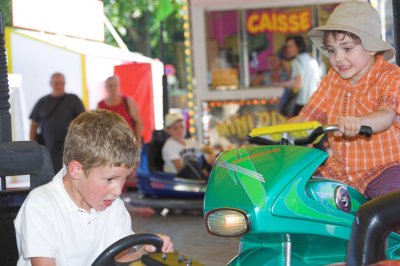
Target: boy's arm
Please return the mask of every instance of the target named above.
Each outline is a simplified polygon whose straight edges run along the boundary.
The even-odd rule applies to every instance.
[[[289,80],[280,82],[274,83],[274,85],[292,89],[300,89],[303,85],[303,81],[301,73],[301,66],[300,61],[295,59],[292,63],[291,76]]]
[[[177,171],[178,171],[183,168],[184,164],[181,156],[178,147],[167,140],[167,141],[162,148],[162,156],[164,161],[170,161],[175,167]]]
[[[136,104],[132,99],[128,98],[127,97],[127,102],[129,106],[129,114],[131,117],[135,122],[134,129],[134,133],[137,139],[138,143],[140,143],[143,129],[143,123],[140,116],[139,111],[139,110]]]
[[[366,125],[371,127],[373,132],[376,133],[382,132],[386,130],[391,127],[392,124],[396,117],[396,115],[395,111],[391,108],[387,106],[380,107],[377,111],[361,117],[361,125]]]
[[[51,212],[46,204],[48,198],[45,194],[37,192],[40,190],[33,190],[21,207],[17,216],[14,222],[15,230],[18,246],[19,255],[27,260],[31,260],[32,265],[56,265],[55,260],[58,246],[56,234],[54,230],[53,222]],[[45,264],[50,262],[53,261],[53,264]]]
[[[343,116],[339,118],[337,123],[339,127],[339,132],[334,133],[336,136],[340,136],[344,135],[350,137],[358,135],[360,130],[361,126],[368,126],[372,128],[372,133],[377,133],[382,132],[388,129],[392,125],[396,115],[395,111],[391,108],[387,106],[383,106],[376,111],[366,115],[358,117],[348,116]]]
[[[54,258],[37,257],[33,257],[32,259],[31,257],[31,262],[32,266],[54,266],[56,265],[55,260]]]
[[[302,78],[300,74],[298,74],[292,79],[285,81],[277,82],[272,85],[282,87],[293,89],[298,89],[302,87],[302,82],[303,84]]]
[[[177,159],[175,160],[171,160],[171,161],[174,165],[177,171],[181,170],[182,169],[184,165],[181,159]]]
[[[35,141],[37,136],[37,133],[38,123],[32,120],[31,122],[30,133],[30,139],[31,141]]]
[[[288,123],[296,123],[305,122],[306,120],[300,116],[298,115],[299,116],[295,116],[291,118],[286,121]]]

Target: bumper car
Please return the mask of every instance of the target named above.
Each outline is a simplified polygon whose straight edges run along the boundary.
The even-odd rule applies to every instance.
[[[203,206],[203,200],[207,182],[206,180],[196,179],[192,179],[180,177],[175,174],[167,173],[162,171],[164,163],[162,157],[162,148],[169,135],[162,130],[155,130],[152,135],[152,139],[150,143],[144,144],[142,148],[140,163],[136,172],[137,182],[137,192],[133,192],[127,193],[122,196],[123,200],[133,206],[140,207],[164,208],[175,209],[192,209],[201,210]]]
[[[240,237],[240,247],[237,255],[227,264],[231,266],[251,266],[255,265],[272,266],[281,265],[306,266],[319,266],[345,262],[348,243],[350,238],[353,221],[359,221],[356,214],[362,205],[369,206],[366,200],[358,190],[344,183],[314,175],[315,171],[328,157],[328,153],[306,146],[317,141],[322,135],[338,130],[336,125],[321,126],[318,122],[306,122],[304,123],[281,125],[253,129],[247,139],[255,145],[238,148],[223,152],[218,158],[210,175],[204,202],[204,211],[206,228],[210,234],[222,237]],[[364,243],[382,242],[380,238],[385,237],[385,244],[376,249],[379,257],[370,252],[366,253],[379,259],[400,260],[400,234],[392,233],[376,230],[357,241],[352,249],[364,251]],[[360,134],[368,138],[371,133],[370,128],[362,127]],[[349,257],[348,265],[368,265]],[[390,221],[379,217],[372,219],[374,227],[381,221]],[[398,208],[386,209],[392,216],[396,216]],[[388,204],[385,202],[375,209],[379,209]],[[392,228],[389,224],[386,228]]]

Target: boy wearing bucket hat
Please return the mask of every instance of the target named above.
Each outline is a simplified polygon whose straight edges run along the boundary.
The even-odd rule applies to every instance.
[[[331,68],[322,81],[318,89],[294,121],[307,121],[316,120],[324,124],[338,124],[339,132],[329,136],[329,142],[332,149],[332,155],[320,170],[321,175],[345,182],[363,191],[366,198],[370,199],[400,188],[400,68],[388,62],[394,55],[395,49],[381,39],[380,17],[376,10],[366,2],[346,1],[336,7],[330,16],[325,25],[314,28],[308,34],[314,44],[329,60]],[[373,131],[373,136],[369,139],[358,136],[361,125],[370,126]]]

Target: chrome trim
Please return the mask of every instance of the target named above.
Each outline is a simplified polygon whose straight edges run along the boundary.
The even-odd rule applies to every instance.
[[[263,175],[253,171],[246,169],[242,167],[224,162],[220,162],[216,165],[223,168],[241,173],[249,176],[254,178],[255,179],[264,183],[265,183],[265,179],[264,179]]]
[[[284,247],[284,265],[286,266],[290,266],[291,264],[292,247],[291,236],[289,234],[285,234],[285,239],[283,249]]]
[[[331,124],[329,125],[325,125],[323,128],[324,133],[333,132],[335,132],[339,130],[337,125]]]

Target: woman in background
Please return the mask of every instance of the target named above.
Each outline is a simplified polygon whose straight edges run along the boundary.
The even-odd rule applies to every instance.
[[[106,98],[98,103],[98,108],[108,110],[117,113],[123,117],[128,123],[132,129],[134,133],[139,144],[141,143],[143,126],[136,103],[131,99],[122,95],[120,91],[120,84],[119,79],[116,75],[106,78],[105,85],[108,95]]]

